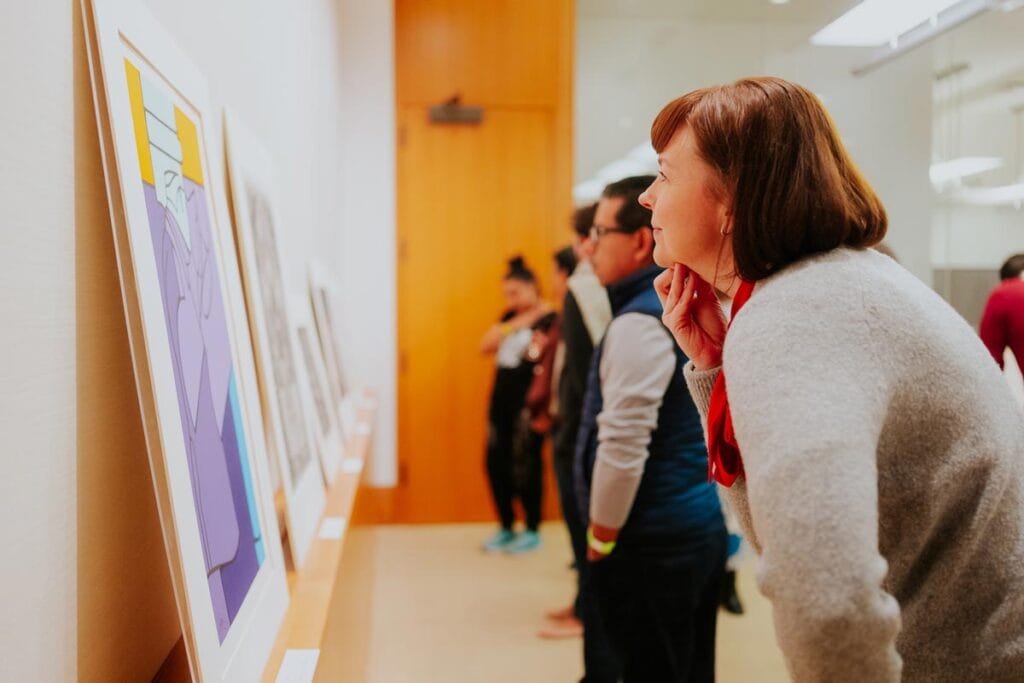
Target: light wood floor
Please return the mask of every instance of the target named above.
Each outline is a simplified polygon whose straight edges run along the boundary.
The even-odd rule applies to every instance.
[[[543,549],[523,556],[487,555],[478,550],[481,542],[492,530],[492,525],[473,524],[361,527],[358,532],[372,534],[375,545],[367,673],[368,683],[442,682],[575,683],[581,674],[581,641],[545,641],[535,637],[545,610],[566,604],[571,596],[573,576],[568,567],[570,550],[563,524],[548,523],[542,528]],[[742,618],[721,613],[718,632],[718,680],[727,683],[755,681],[765,683],[788,680],[774,639],[768,603],[756,592],[750,567],[740,572],[740,593],[748,612]]]

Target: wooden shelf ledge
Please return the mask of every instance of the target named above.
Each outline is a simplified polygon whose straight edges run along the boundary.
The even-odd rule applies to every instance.
[[[339,517],[345,519],[345,529],[340,539],[316,537],[310,547],[303,569],[289,571],[290,602],[282,626],[261,679],[266,683],[274,683],[288,650],[320,650],[343,548],[362,473],[362,467],[356,472],[347,471],[342,466],[328,492],[321,524],[326,518]],[[357,459],[365,465],[371,451],[372,433],[377,404],[370,393],[364,393],[357,411],[357,430],[346,441],[346,460]]]

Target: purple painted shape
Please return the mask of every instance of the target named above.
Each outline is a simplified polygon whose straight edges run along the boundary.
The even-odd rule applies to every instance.
[[[231,478],[229,472],[230,455],[225,449],[219,426],[215,421],[215,412],[208,382],[208,364],[204,362],[199,401],[198,417],[195,431],[191,436],[193,444],[191,467],[193,474],[194,495],[197,499],[201,522],[201,527],[205,529],[208,552],[207,561],[207,571],[211,572],[233,561],[237,553],[240,540],[243,536],[234,510]],[[237,435],[233,432],[226,436],[234,443]]]
[[[230,615],[227,607],[221,573],[216,571],[208,577],[208,579],[219,642],[223,643],[229,630],[233,616]]]
[[[228,390],[232,367],[225,315],[209,223],[206,217],[206,200],[203,188],[185,180],[192,228],[192,250],[184,241],[172,216],[158,203],[155,188],[143,182],[143,186],[164,309],[191,482],[218,633],[222,642],[258,569],[245,558],[256,553],[240,468],[238,439],[244,437],[230,418],[231,430],[220,433],[230,412]],[[224,584],[225,570],[231,568],[228,590]],[[240,514],[237,499],[241,494],[243,503]],[[241,556],[240,566],[232,565]]]
[[[246,540],[239,544],[237,553],[232,562],[222,567],[221,575],[229,618],[233,621],[239,610],[258,571],[259,566],[254,543],[257,535],[252,527],[239,451],[233,412],[229,404],[224,411],[223,444],[232,491],[234,512],[239,524],[241,537]]]
[[[230,345],[221,284],[213,243],[213,237],[204,187],[183,176],[182,184],[187,200],[186,206],[189,217],[194,263],[190,275],[190,285],[200,305],[201,319],[206,356],[210,371],[209,379],[217,417],[217,424],[222,426],[228,399],[228,387],[232,369]],[[183,247],[187,253],[187,246],[176,229],[174,234],[181,243],[176,247],[180,254]]]

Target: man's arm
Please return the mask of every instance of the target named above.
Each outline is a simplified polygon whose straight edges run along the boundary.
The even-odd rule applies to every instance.
[[[657,426],[659,410],[675,369],[675,357],[672,339],[658,319],[648,315],[636,313],[622,316],[613,321],[606,334],[600,368],[602,384],[603,408],[598,417],[598,444],[592,481],[590,517],[594,526],[617,533],[629,516],[645,467],[651,435]],[[610,540],[605,533],[603,540]]]

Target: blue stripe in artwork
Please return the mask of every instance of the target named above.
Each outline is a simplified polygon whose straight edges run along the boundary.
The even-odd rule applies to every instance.
[[[229,382],[229,400],[237,433],[238,448],[245,488],[251,524],[255,535],[254,541],[257,561],[262,566],[265,556],[261,527],[258,518],[249,462],[249,454],[243,430],[234,372],[232,371]]]

